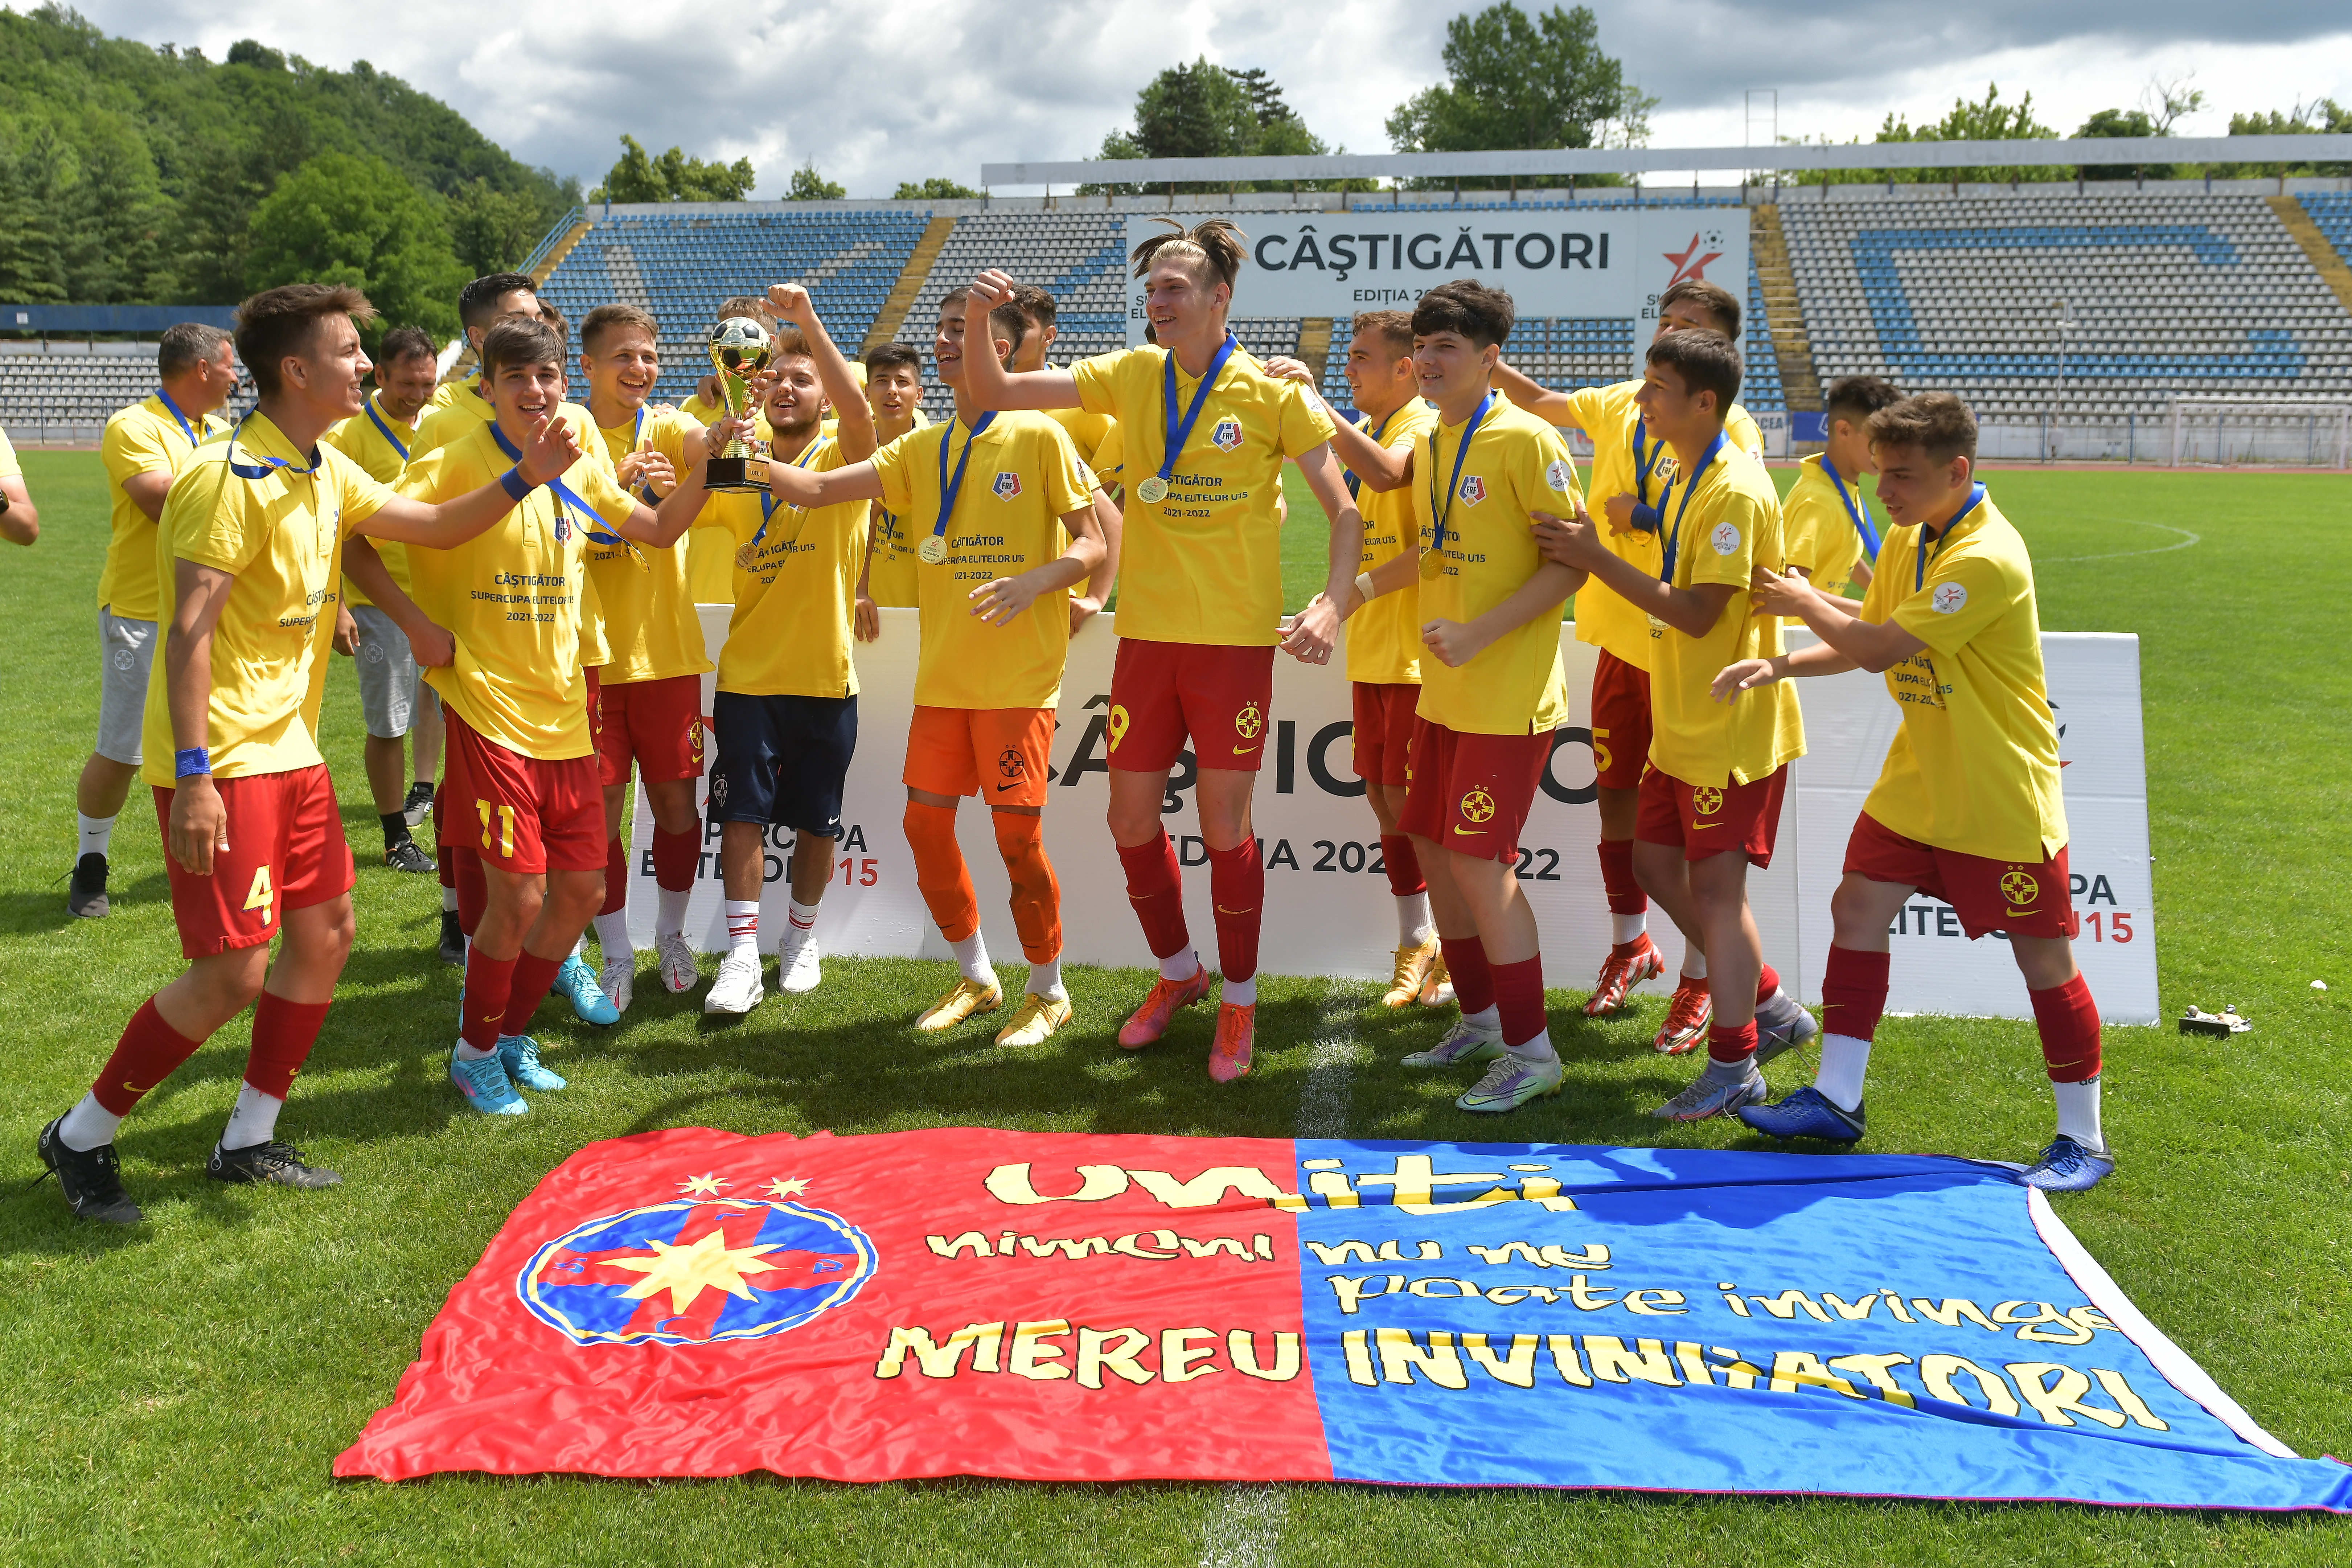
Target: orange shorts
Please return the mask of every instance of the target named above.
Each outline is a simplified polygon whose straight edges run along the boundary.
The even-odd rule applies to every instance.
[[[176,788],[156,785],[152,792],[163,838],[172,906],[184,956],[191,960],[268,943],[278,931],[282,910],[327,903],[352,891],[355,880],[354,859],[343,835],[340,813],[327,768],[321,763],[283,772],[215,779],[226,814],[229,848],[215,850],[213,873],[203,877],[187,872],[169,852],[169,819]]]
[[[446,840],[455,838],[488,866],[521,874],[604,868],[606,862],[606,832],[597,759],[593,755],[553,761],[529,757],[483,737],[453,710],[448,712],[442,791],[446,805],[440,830]]]
[[[1412,779],[1400,829],[1465,856],[1517,863],[1519,836],[1552,751],[1554,734],[1499,735],[1455,731],[1425,719],[1417,719],[1411,744]]]
[[[1116,656],[1107,730],[1108,766],[1125,771],[1157,772],[1173,767],[1189,736],[1202,768],[1255,772],[1260,769],[1272,730],[1271,709],[1274,647],[1164,643],[1121,637]]]
[[[2030,937],[2077,937],[2080,921],[2071,903],[2071,879],[2065,846],[2042,862],[2002,861],[1937,847],[1901,836],[1864,813],[1859,814],[1849,841],[1843,869],[1878,882],[1907,886],[1952,906],[1970,941],[1993,931]]]
[[[1353,759],[1356,773],[1366,783],[1402,788],[1410,784],[1409,750],[1417,721],[1416,708],[1422,688],[1416,683],[1381,683],[1356,682],[1352,684]]]
[[[1744,850],[1753,866],[1767,868],[1772,856],[1787,776],[1786,764],[1763,779],[1721,786],[1694,786],[1654,767],[1646,767],[1641,781],[1635,835],[1636,841],[1682,848],[1686,860],[1697,860],[1728,850]]]
[[[609,786],[627,784],[633,758],[645,783],[700,779],[704,769],[705,742],[699,675],[684,675],[663,679],[624,683],[600,683],[595,705],[600,721],[596,737],[603,784]]]
[[[1592,685],[1591,725],[1597,788],[1634,789],[1640,787],[1653,738],[1649,674],[1603,649],[1598,649]]]
[[[988,805],[1040,807],[1045,805],[1051,741],[1055,728],[1055,708],[975,710],[917,705],[910,721],[903,781],[909,788],[947,796],[982,795]]]

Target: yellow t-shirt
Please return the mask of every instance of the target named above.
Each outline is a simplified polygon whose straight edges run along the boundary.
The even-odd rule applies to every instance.
[[[0,429],[0,479],[22,477],[21,464],[4,429]]]
[[[1086,409],[1066,407],[1044,411],[1048,418],[1062,427],[1070,437],[1076,451],[1082,459],[1099,450],[1117,423],[1108,416]]]
[[[1065,428],[1031,411],[1002,411],[974,437],[960,419],[899,437],[872,459],[888,508],[919,544],[938,522],[941,500],[940,462],[943,450],[950,482],[960,460],[965,470],[945,532],[950,555],[940,565],[916,565],[921,641],[914,701],[920,706],[984,710],[1054,706],[1069,644],[1068,590],[1040,595],[1022,618],[1008,626],[992,626],[971,614],[969,592],[995,578],[1013,576],[1057,558],[1065,548],[1061,517],[1090,505],[1094,484]]]
[[[918,605],[916,541],[908,523],[884,505],[875,504],[869,513],[870,555],[867,570],[868,594],[877,607],[914,607]],[[918,406],[909,434],[927,428],[930,423]]]
[[[1888,689],[1900,706],[1902,724],[1864,809],[1890,830],[1937,847],[1988,858],[2038,864],[2068,842],[2055,725],[2047,695],[2032,563],[2023,540],[1989,499],[1948,531],[1921,569],[1917,526],[1890,529],[1860,614],[1874,624],[1893,621],[1928,646],[1885,673]]]
[[[456,643],[455,662],[425,672],[429,682],[467,724],[488,741],[526,756],[551,762],[584,756],[592,751],[580,655],[581,597],[585,577],[585,521],[548,486],[541,486],[477,538],[453,550],[410,548],[411,594],[425,615],[451,632]],[[514,463],[496,443],[490,425],[479,422],[472,431],[413,461],[400,486],[402,492],[434,504],[457,499],[499,479]],[[601,452],[592,447],[562,479],[612,530],[631,518],[637,503],[619,489]]]
[[[1351,682],[1405,685],[1421,680],[1422,627],[1417,579],[1413,584],[1375,599],[1361,607],[1347,623],[1347,673]],[[1367,573],[1402,552],[1414,539],[1418,523],[1411,485],[1383,493],[1360,486],[1354,496],[1365,527],[1360,570]],[[1425,437],[1437,426],[1436,411],[1417,395],[1394,410],[1376,431],[1368,415],[1358,419],[1358,427],[1389,448],[1426,446]],[[1474,439],[1473,456],[1480,454]]]
[[[1557,430],[1499,397],[1473,437],[1457,480],[1453,475],[1465,426],[1440,426],[1434,416],[1416,452],[1413,481],[1407,486],[1419,542],[1424,552],[1437,549],[1434,522],[1443,513],[1446,529],[1440,574],[1418,581],[1418,617],[1469,623],[1526,584],[1542,563],[1529,519],[1531,511],[1567,515],[1578,499],[1572,456]],[[1418,715],[1459,732],[1517,735],[1551,731],[1568,720],[1568,708],[1556,608],[1507,633],[1459,668],[1431,657],[1422,662]]]
[[[216,778],[290,772],[322,762],[315,735],[332,635],[342,541],[394,498],[394,491],[373,479],[341,452],[322,443],[313,457],[300,454],[267,417],[256,412],[243,422],[233,441],[225,434],[199,447],[172,487],[155,532],[155,558],[147,567],[162,593],[155,617],[167,625],[176,605],[175,560],[185,560],[229,574],[236,579],[216,623],[211,650],[212,682],[205,742]],[[142,775],[152,786],[171,787],[176,776],[168,683],[159,662],[144,709]],[[265,468],[257,479],[230,470],[232,446],[238,468]],[[290,467],[268,468],[264,458],[278,459]]]
[[[1812,586],[1832,596],[1842,596],[1848,588],[1855,563],[1866,562],[1862,535],[1825,465],[1825,455],[1816,454],[1803,458],[1797,477],[1783,502],[1788,566],[1806,568]],[[1844,479],[1845,494],[1875,532],[1879,531],[1859,478]],[[1787,617],[1787,625],[1802,625],[1800,617]]]
[[[111,536],[97,592],[97,602],[121,618],[159,621],[161,595],[157,574],[157,527],[121,489],[125,479],[159,469],[177,474],[199,445],[226,426],[212,416],[184,421],[165,406],[159,395],[152,395],[110,416],[100,448],[111,489]]]
[[[1636,531],[1621,536],[1608,528],[1601,510],[1612,496],[1631,493],[1643,504],[1654,505],[1675,467],[1664,441],[1649,439],[1633,396],[1643,383],[1638,378],[1570,393],[1568,425],[1583,430],[1595,447],[1586,490],[1593,521],[1611,551],[1655,576],[1661,568],[1663,547],[1659,534]],[[1647,616],[1596,584],[1579,595],[1574,616],[1579,640],[1601,647],[1625,662],[1647,672],[1652,648]],[[1756,457],[1762,453],[1762,435],[1750,416],[1735,402],[1725,424],[1729,445]]]
[[[383,411],[379,394],[371,394],[362,414],[337,424],[322,438],[350,457],[374,479],[388,486],[396,484],[408,461],[408,444],[415,434],[416,421],[402,421]],[[394,541],[371,542],[393,578],[405,593],[409,585],[405,546]],[[347,577],[341,585],[345,606],[371,605],[372,600]]]
[[[1280,465],[1328,442],[1333,428],[1319,405],[1297,384],[1270,377],[1238,352],[1224,364],[1170,475],[1171,491],[1160,504],[1142,501],[1136,490],[1163,465],[1164,350],[1141,345],[1084,360],[1070,367],[1084,409],[1118,419],[1132,468],[1125,505],[1118,629],[1122,637],[1222,646],[1272,646],[1278,642],[1282,608]],[[1199,383],[1177,369],[1175,411],[1180,421]]]
[[[1775,657],[1783,650],[1779,617],[1752,615],[1749,595],[1754,564],[1785,559],[1783,526],[1777,492],[1761,461],[1726,443],[1701,475],[1695,489],[1678,482],[1663,502],[1662,541],[1675,551],[1673,585],[1730,584],[1735,588],[1708,633],[1696,638],[1644,616],[1653,649],[1650,666],[1654,737],[1648,761],[1659,770],[1688,784],[1719,787],[1762,779],[1805,751],[1797,696],[1789,681],[1775,682],[1719,703],[1711,697],[1711,682],[1724,668],[1739,660]]]
[[[784,505],[757,492],[727,492],[716,498],[740,551],[732,596],[735,607],[718,668],[718,689],[746,695],[793,695],[840,698],[858,690],[850,648],[855,591],[866,550],[866,501],[859,500],[805,510]],[[822,437],[801,455],[800,465],[822,473],[845,467],[837,442]],[[741,564],[740,549],[751,545],[748,566]],[[769,505],[763,537],[763,501]]]
[[[1108,492],[1125,484],[1125,443],[1121,427],[1114,420],[1087,460],[1098,487]]]
[[[586,574],[593,591],[602,634],[612,656],[600,679],[609,686],[697,675],[710,669],[692,590],[689,552],[683,539],[667,549],[589,543]],[[679,475],[685,472],[688,438],[700,428],[688,416],[677,411],[640,411],[626,423],[600,430],[597,451],[617,480],[618,465],[633,451],[645,449],[661,452]],[[706,507],[688,533],[703,529],[725,549],[729,538],[722,521]]]

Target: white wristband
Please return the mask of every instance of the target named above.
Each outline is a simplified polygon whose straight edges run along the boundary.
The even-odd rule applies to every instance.
[[[1370,573],[1360,573],[1354,581],[1356,588],[1360,597],[1367,602],[1377,596]]]

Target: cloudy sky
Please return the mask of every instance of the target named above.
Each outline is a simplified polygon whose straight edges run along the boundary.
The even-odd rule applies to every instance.
[[[451,0],[353,8],[283,0],[79,0],[83,14],[113,34],[203,47],[215,60],[243,36],[339,68],[362,58],[452,104],[520,158],[594,182],[610,164],[624,130],[653,147],[754,161],[761,195],[779,195],[792,167],[810,158],[856,196],[887,195],[898,181],[942,174],[974,184],[982,161],[1084,157],[1129,116],[1136,89],[1165,65],[1203,54],[1224,66],[1268,68],[1317,134],[1355,152],[1387,151],[1382,121],[1398,101],[1441,76],[1444,22],[1471,0],[1428,5],[1381,0],[1276,5],[1250,0],[735,0],[730,5],[666,0],[521,0],[493,7]],[[1997,79],[2010,100],[2030,89],[2040,118],[2069,133],[2098,108],[2134,106],[2153,77],[2190,79],[2210,106],[2178,127],[2182,133],[2221,133],[2232,110],[2282,109],[2324,95],[2352,104],[2352,15],[2336,0],[2242,0],[2227,7],[2179,0],[1980,0],[1966,7],[1911,0],[1801,14],[1766,0],[1690,0],[1652,7],[1595,0],[1602,44],[1661,104],[1653,120],[1653,146],[1741,144],[1748,89],[1777,88],[1781,134],[1868,137],[1889,110],[1929,120]]]

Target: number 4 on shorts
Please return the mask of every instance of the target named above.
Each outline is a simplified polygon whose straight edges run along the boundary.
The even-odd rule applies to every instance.
[[[274,899],[274,893],[269,867],[266,864],[257,868],[244,905],[246,911],[260,910],[266,922]]]

